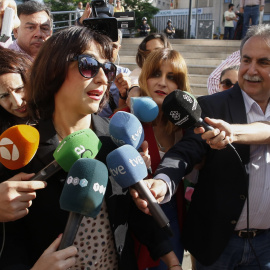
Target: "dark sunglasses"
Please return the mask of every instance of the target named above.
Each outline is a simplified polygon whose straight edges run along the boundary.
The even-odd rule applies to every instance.
[[[224,89],[228,89],[235,85],[235,84],[232,83],[230,79],[225,79],[219,83],[223,86]]]
[[[106,62],[102,64],[96,60],[96,59],[89,55],[83,55],[83,54],[75,57],[70,60],[73,61],[78,61],[78,65],[79,71],[82,76],[86,78],[91,78],[95,77],[98,73],[100,68],[102,68],[107,78],[109,83],[113,82],[116,76],[117,67],[112,63],[110,62]]]

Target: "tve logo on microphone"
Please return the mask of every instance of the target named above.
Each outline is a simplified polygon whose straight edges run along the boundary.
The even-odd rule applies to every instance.
[[[0,142],[0,152],[1,158],[8,160],[10,160],[14,161],[18,160],[20,156],[19,151],[17,147],[14,143],[13,141],[8,138],[2,138]]]

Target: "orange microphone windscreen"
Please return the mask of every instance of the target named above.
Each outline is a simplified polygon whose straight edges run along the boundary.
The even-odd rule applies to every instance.
[[[35,154],[37,150],[39,143],[39,137],[40,139],[39,133],[36,128],[26,125],[17,125],[11,127],[2,133],[0,137],[0,161],[7,169],[15,170],[23,167],[29,163]]]

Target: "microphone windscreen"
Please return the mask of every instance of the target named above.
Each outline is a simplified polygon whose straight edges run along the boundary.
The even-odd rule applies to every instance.
[[[189,93],[181,90],[175,90],[165,97],[162,105],[162,109],[166,117],[173,123],[178,126],[182,128],[187,128],[191,127],[197,123],[201,118],[201,109],[195,97]]]
[[[158,106],[154,100],[150,97],[131,97],[131,113],[135,115],[141,122],[151,122],[156,119],[157,115],[158,117],[159,110]]]
[[[39,143],[40,138],[39,133],[36,128],[31,126],[21,124],[23,125],[16,125],[9,128],[2,133],[0,137],[0,161],[7,169],[15,170],[23,167],[29,163],[35,154],[37,150]]]
[[[129,145],[125,145],[120,147],[109,153],[106,159],[107,165],[110,172],[115,181],[123,188],[128,187],[144,179],[147,175],[147,169],[144,161],[142,157],[138,151],[133,147]]]
[[[63,139],[54,152],[53,156],[58,164],[67,172],[68,172],[73,164],[80,158],[89,158],[94,159],[97,154],[101,148],[102,144],[99,139],[94,132],[90,129],[85,129],[74,132]]]
[[[61,209],[71,212],[73,212],[89,217],[96,217],[100,210],[106,189],[108,180],[108,171],[106,165],[98,160],[85,158],[81,158],[74,163],[69,172],[64,186],[60,198],[60,205]]]
[[[109,126],[109,132],[112,139],[117,146],[121,146],[127,144],[132,146],[137,149],[139,148],[144,140],[144,131],[141,123],[136,116],[133,115],[133,114],[121,111],[117,111],[113,116],[110,121]]]

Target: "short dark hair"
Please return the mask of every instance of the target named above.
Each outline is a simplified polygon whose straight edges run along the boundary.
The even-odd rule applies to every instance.
[[[30,0],[18,5],[17,10],[18,17],[20,17],[20,15],[27,15],[36,14],[34,13],[45,11],[51,20],[51,27],[52,25],[53,18],[50,10],[46,5],[33,0]]]
[[[138,50],[136,56],[136,62],[139,67],[142,68],[142,66],[146,58],[149,53],[146,49],[146,43],[151,40],[158,39],[163,43],[165,49],[166,48],[172,49],[172,47],[166,36],[167,35],[165,35],[161,33],[152,33],[143,39],[143,40],[139,45]]]
[[[6,74],[11,73],[15,73],[20,74],[24,85],[27,83],[27,72],[32,64],[30,60],[23,54],[19,52],[8,49],[2,48],[0,45],[0,76]],[[0,134],[8,128],[16,124],[16,117],[8,112],[1,106],[0,107]]]
[[[32,66],[30,78],[27,90],[27,98],[29,110],[31,117],[36,120],[40,118],[45,119],[50,119],[54,111],[54,96],[59,90],[66,78],[71,59],[83,53],[93,41],[98,44],[99,52],[104,58],[110,60],[112,57],[112,42],[110,38],[104,35],[100,34],[85,27],[75,26],[70,27],[55,33],[43,44]],[[100,109],[106,104],[109,93],[109,86],[100,104]]]
[[[229,5],[229,9],[235,5],[231,3]]]

